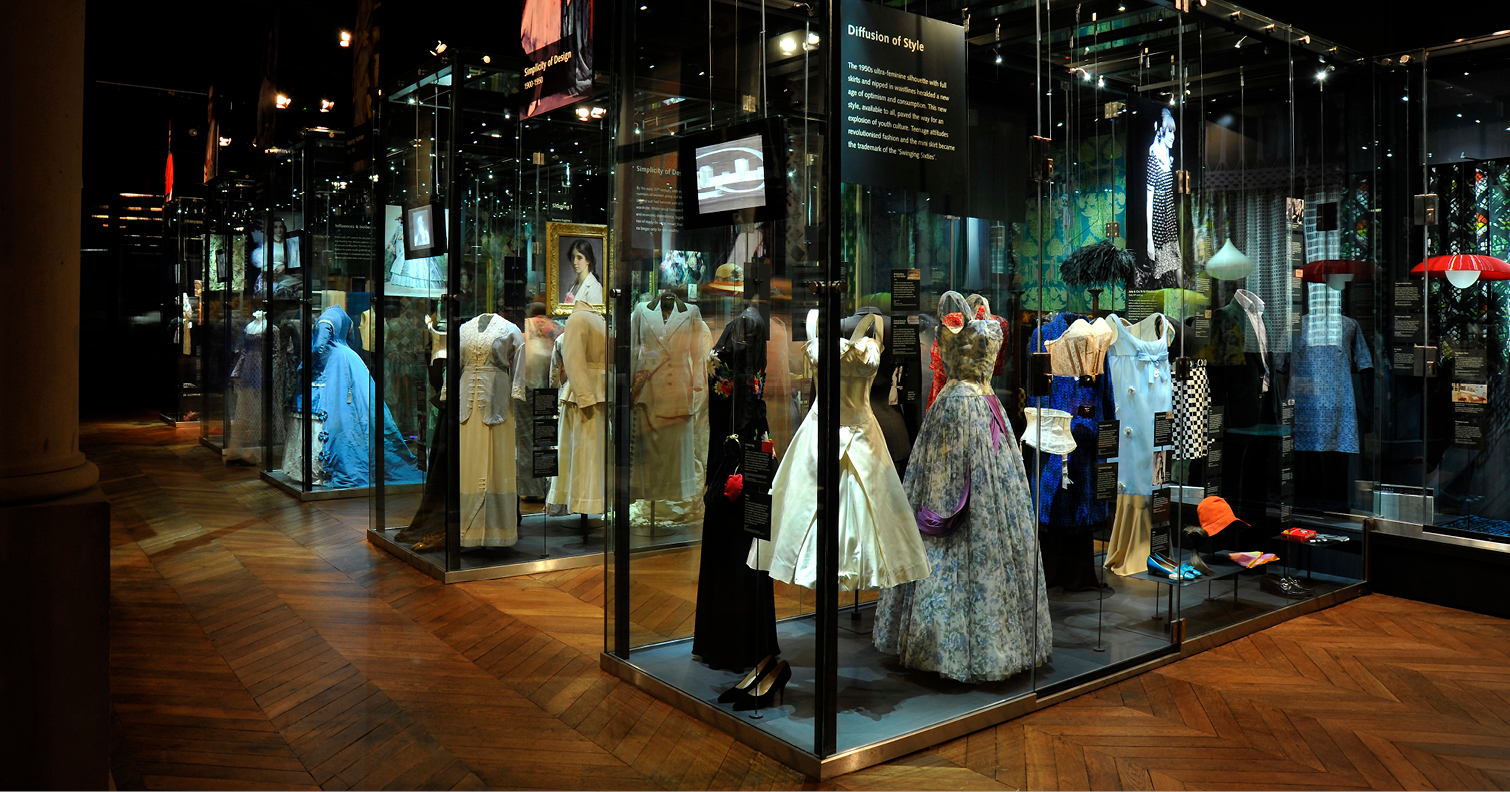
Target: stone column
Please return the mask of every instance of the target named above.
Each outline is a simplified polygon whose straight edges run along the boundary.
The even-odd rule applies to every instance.
[[[98,470],[78,451],[80,258],[83,110],[84,0],[12,3],[0,28],[0,74],[7,74],[5,121],[0,123],[0,269],[8,298],[0,316],[0,599],[6,603],[5,648],[0,655],[0,772],[9,787],[104,789],[108,783],[108,676],[109,508],[97,486]]]

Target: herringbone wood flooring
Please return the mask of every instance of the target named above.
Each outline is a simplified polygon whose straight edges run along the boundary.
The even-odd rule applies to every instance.
[[[792,770],[598,670],[602,633],[603,572],[595,567],[489,582],[442,586],[365,542],[366,501],[300,504],[259,482],[253,468],[225,466],[188,431],[126,421],[85,425],[83,443],[113,504],[112,656],[113,772],[120,788],[791,788],[816,785]],[[1311,615],[985,731],[822,785],[846,789],[1510,788],[1510,621],[1372,595]],[[635,629],[645,635],[684,635],[690,621],[686,569],[696,570],[695,551],[646,564]],[[794,591],[781,607],[801,607]]]

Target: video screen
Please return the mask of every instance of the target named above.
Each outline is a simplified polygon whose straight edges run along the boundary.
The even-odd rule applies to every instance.
[[[697,199],[697,211],[702,214],[766,206],[766,194],[763,138],[758,134],[721,143],[695,148]]]
[[[433,213],[430,204],[407,209],[407,220],[406,227],[407,235],[406,258],[423,258],[432,255],[435,244],[433,236]]]

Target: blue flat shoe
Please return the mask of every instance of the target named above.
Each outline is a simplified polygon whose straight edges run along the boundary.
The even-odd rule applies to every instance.
[[[1172,580],[1177,580],[1181,579],[1181,574],[1174,566],[1164,559],[1156,555],[1150,555],[1147,560],[1147,564],[1151,571],[1156,570],[1156,573],[1165,575]]]

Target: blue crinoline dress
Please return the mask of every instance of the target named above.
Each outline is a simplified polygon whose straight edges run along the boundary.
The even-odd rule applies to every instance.
[[[311,407],[315,418],[322,422],[319,459],[330,486],[337,488],[365,487],[371,485],[371,419],[374,414],[375,386],[372,376],[358,354],[345,342],[353,323],[341,306],[330,306],[320,316],[312,338],[313,372]],[[382,404],[385,481],[390,484],[420,483],[422,475],[386,404]]]
[[[917,515],[932,576],[881,592],[872,640],[879,650],[899,656],[901,665],[969,683],[1004,680],[1050,659],[1053,634],[1039,557],[1034,544],[1036,521],[1021,452],[989,382],[1003,335],[999,322],[992,319],[986,305],[984,318],[975,318],[957,330],[942,325],[939,330],[940,355],[951,376],[924,419],[907,468],[904,489]],[[963,302],[959,294],[948,291],[940,303],[951,298]]]

